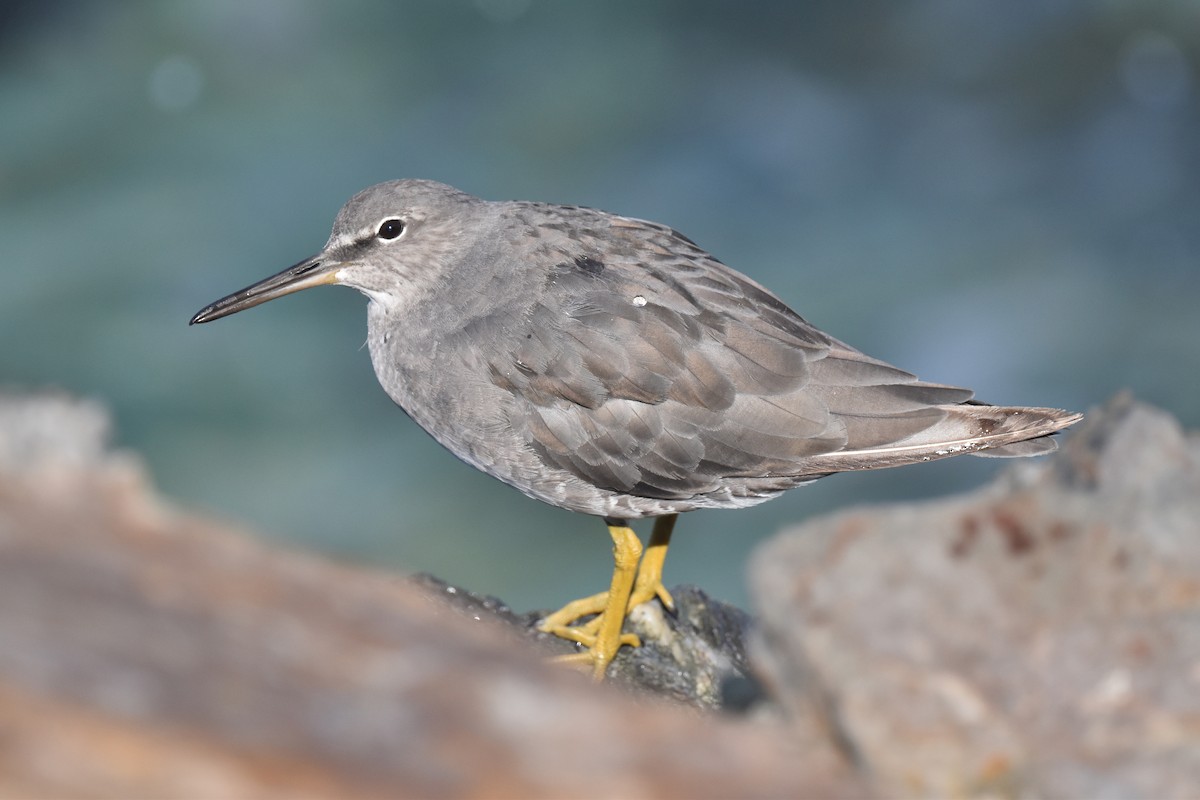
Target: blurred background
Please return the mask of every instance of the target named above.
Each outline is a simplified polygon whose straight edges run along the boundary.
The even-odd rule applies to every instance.
[[[608,585],[610,543],[600,522],[541,505],[454,460],[397,410],[376,383],[364,345],[366,300],[348,288],[305,292],[200,329],[186,326],[198,308],[318,250],[341,203],[365,185],[397,177],[430,177],[491,199],[532,199],[594,206],[672,224],[727,263],[769,286],[813,323],[873,355],[935,381],[971,386],[986,401],[1086,409],[1124,387],[1200,426],[1200,4],[1192,0],[939,0],[801,3],[468,1],[464,2],[177,1],[152,3],[30,2],[0,5],[0,386],[62,389],[104,401],[115,413],[118,444],[141,453],[161,490],[182,504],[337,558],[397,570],[426,570],[524,609],[551,606]],[[844,506],[945,495],[980,485],[1004,465],[992,460],[956,459],[922,467],[830,478],[748,511],[691,513],[681,520],[666,577],[745,604],[742,564],[753,545],[785,525]]]

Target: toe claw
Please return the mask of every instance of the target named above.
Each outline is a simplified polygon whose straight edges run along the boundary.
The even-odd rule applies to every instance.
[[[676,610],[675,602],[672,596],[665,586],[659,584],[656,588],[656,594],[659,600],[668,611],[673,612]]]

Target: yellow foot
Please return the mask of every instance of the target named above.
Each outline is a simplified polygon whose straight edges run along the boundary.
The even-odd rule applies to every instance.
[[[544,618],[539,625],[539,630],[572,641],[589,648],[595,647],[598,632],[603,625],[603,608],[586,611],[581,614],[565,613],[569,607],[565,607]],[[636,634],[628,634],[622,633],[620,643],[635,647],[640,646],[640,641]],[[569,625],[570,621],[594,614],[598,615],[581,625]],[[602,601],[607,599],[607,592],[592,597],[600,597]],[[574,601],[567,606],[572,606],[582,601]],[[584,598],[585,601],[593,598]]]
[[[571,602],[558,611],[546,617],[539,626],[540,630],[577,643],[587,648],[587,651],[559,656],[553,659],[557,663],[586,667],[596,675],[602,675],[621,645],[637,647],[642,643],[635,634],[622,633],[615,646],[605,643],[598,643],[598,633],[603,626],[603,612],[608,596],[607,591]],[[581,625],[570,625],[572,621],[595,614],[588,622]]]
[[[671,515],[657,519],[644,559],[641,555],[641,544],[631,529],[620,523],[609,523],[609,529],[614,541],[614,572],[610,590],[571,602],[545,618],[539,626],[541,630],[586,646],[588,651],[557,657],[556,662],[590,666],[595,679],[600,680],[621,646],[640,647],[640,639],[634,634],[621,632],[629,611],[641,604],[657,597],[667,609],[674,610],[674,602],[661,580],[662,568],[675,517]],[[593,615],[592,619],[580,625],[572,625],[575,621]]]

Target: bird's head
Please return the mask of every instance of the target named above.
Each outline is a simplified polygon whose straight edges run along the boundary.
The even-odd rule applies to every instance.
[[[408,297],[437,280],[440,271],[468,235],[484,202],[473,196],[433,181],[408,179],[379,183],[354,195],[338,213],[329,239],[320,252],[286,269],[212,303],[196,313],[189,324],[209,322],[310,287],[327,284],[352,286],[384,306],[400,305]]]

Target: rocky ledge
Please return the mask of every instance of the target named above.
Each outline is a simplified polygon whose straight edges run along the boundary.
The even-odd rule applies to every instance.
[[[107,417],[99,406],[64,396],[0,396],[0,796],[306,797],[674,797],[1051,796],[1188,797],[1200,783],[1200,442],[1164,413],[1121,396],[1091,414],[1054,457],[1015,464],[984,490],[941,501],[844,512],[782,533],[752,558],[753,617],[688,588],[675,588],[676,614],[647,603],[630,621],[648,646],[621,652],[606,686],[544,661],[544,654],[567,646],[535,632],[536,617],[427,577],[406,579],[279,548],[233,528],[183,512],[155,494],[136,458],[106,448]]]

